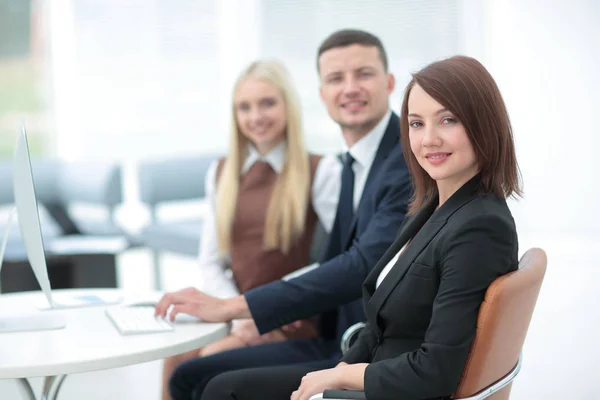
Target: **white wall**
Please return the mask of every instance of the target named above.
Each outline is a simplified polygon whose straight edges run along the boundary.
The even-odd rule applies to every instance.
[[[451,55],[463,49],[461,41],[461,3],[474,0],[431,0],[426,3],[416,0],[379,0],[366,3],[360,0],[304,0],[292,2],[273,0],[208,0],[200,2],[187,1],[129,0],[124,7],[119,0],[67,0],[59,4],[51,3],[52,43],[57,52],[53,53],[57,112],[60,125],[57,135],[59,156],[67,158],[102,158],[134,160],[225,149],[228,135],[231,86],[239,71],[251,61],[260,57],[279,58],[288,66],[302,99],[307,141],[313,151],[339,150],[341,141],[337,126],[329,119],[319,98],[315,57],[319,43],[334,30],[349,27],[364,28],[380,36],[388,48],[391,71],[396,74],[398,84],[391,101],[392,108],[398,110],[403,87],[410,77],[409,72],[418,68],[433,58]]]
[[[490,1],[486,2],[484,62],[496,79],[504,96],[513,124],[519,159],[525,183],[525,198],[512,206],[521,231],[583,239],[593,243],[600,240],[600,184],[597,150],[600,145],[598,112],[600,108],[600,76],[598,72],[600,41],[600,3],[592,0],[560,1],[521,0]]]

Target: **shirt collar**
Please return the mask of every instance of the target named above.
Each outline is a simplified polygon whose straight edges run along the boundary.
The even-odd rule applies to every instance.
[[[281,173],[284,165],[285,158],[286,142],[283,141],[272,149],[269,153],[264,156],[261,155],[252,144],[248,144],[248,153],[240,174],[245,175],[257,161],[263,161],[269,164],[277,174]]]
[[[384,135],[392,113],[390,109],[388,112],[374,128],[348,149],[344,144],[345,150],[349,152],[356,162],[363,167],[370,166],[375,158],[379,145]]]

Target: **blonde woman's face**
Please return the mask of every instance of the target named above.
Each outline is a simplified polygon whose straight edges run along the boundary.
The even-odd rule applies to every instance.
[[[237,124],[242,135],[251,141],[261,154],[265,154],[284,140],[287,125],[285,104],[281,91],[266,81],[250,77],[242,81],[238,86],[234,94],[234,107]]]

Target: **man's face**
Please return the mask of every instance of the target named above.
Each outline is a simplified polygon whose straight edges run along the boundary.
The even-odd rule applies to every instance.
[[[355,44],[349,46],[330,49],[323,53],[318,60],[321,83],[320,94],[331,118],[337,122],[343,129],[363,134],[371,130],[387,112],[389,107],[388,98],[394,87],[394,79],[392,75],[386,72],[383,62],[376,47]]]

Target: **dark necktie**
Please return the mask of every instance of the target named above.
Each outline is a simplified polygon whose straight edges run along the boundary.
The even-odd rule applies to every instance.
[[[343,251],[345,243],[349,235],[350,228],[354,215],[353,205],[354,181],[354,173],[352,166],[354,159],[347,151],[345,158],[341,179],[341,189],[336,219],[340,243],[340,250]]]
[[[344,252],[346,241],[349,239],[351,223],[354,216],[353,205],[354,173],[352,167],[354,160],[350,153],[346,153],[341,179],[342,182],[336,216],[330,237],[329,242],[321,262],[324,262]],[[337,327],[338,323],[338,308],[321,314],[319,325],[319,333],[321,337],[327,340],[332,340],[336,338]]]

